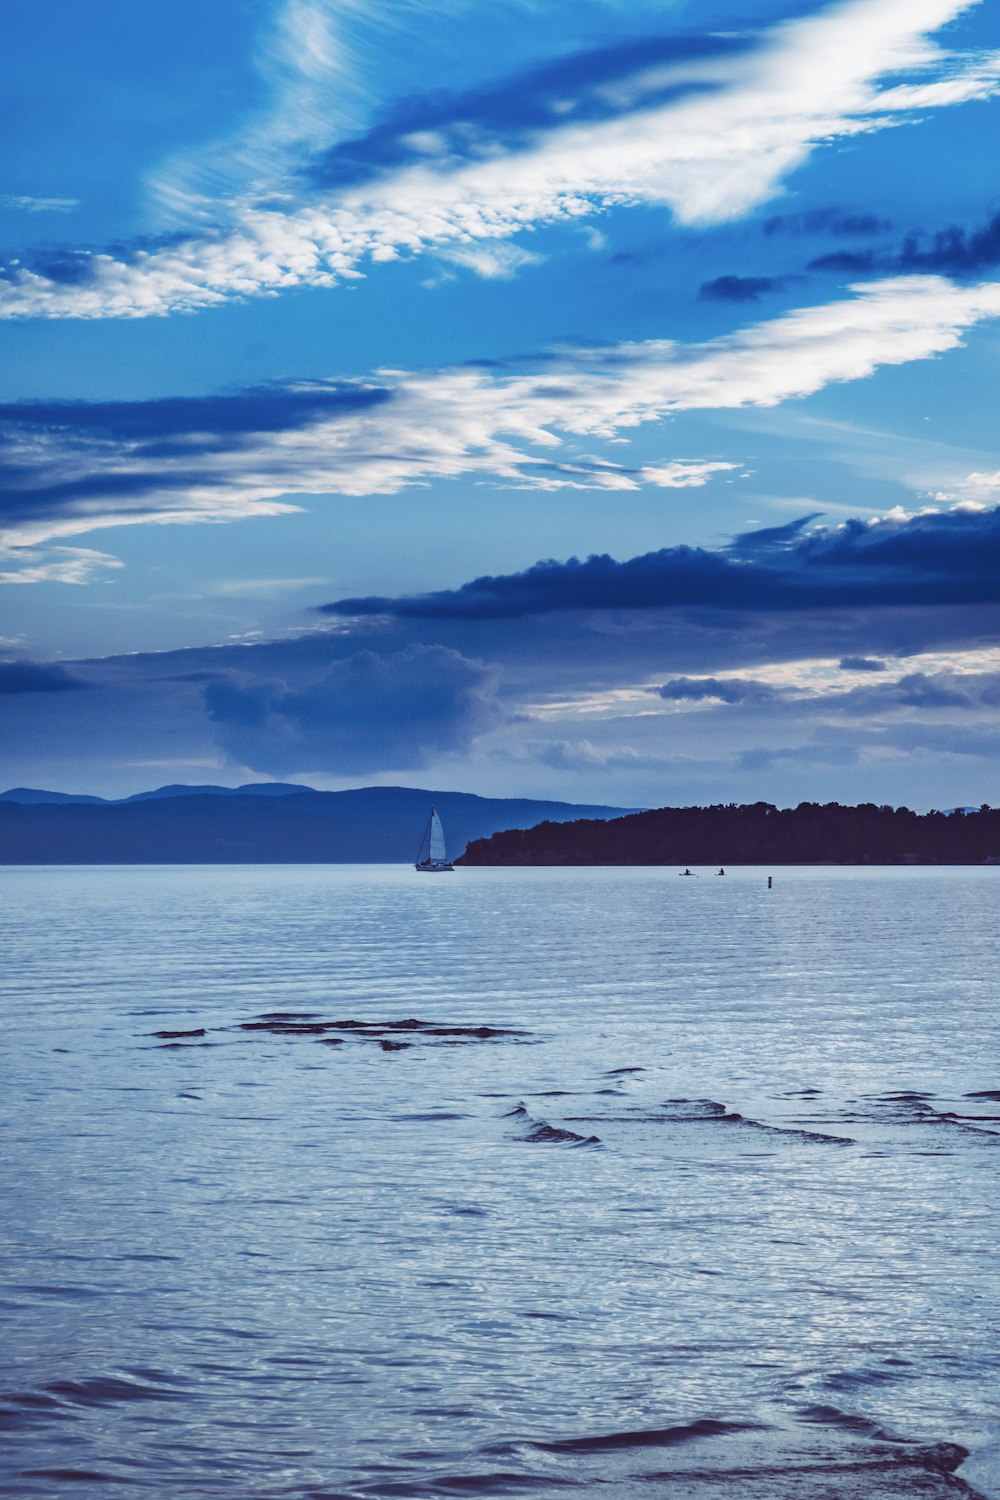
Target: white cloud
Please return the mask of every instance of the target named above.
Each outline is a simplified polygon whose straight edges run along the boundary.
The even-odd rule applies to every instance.
[[[144,440],[95,436],[92,426],[73,427],[73,405],[67,405],[65,428],[55,428],[50,407],[40,427],[10,425],[5,452],[13,466],[29,473],[46,498],[33,502],[30,490],[10,491],[11,514],[20,497],[23,518],[11,523],[9,541],[23,545],[129,522],[217,520],[284,513],[297,507],[279,496],[298,493],[355,495],[396,492],[406,486],[462,476],[549,489],[573,487],[633,491],[645,482],[674,489],[702,485],[735,466],[712,459],[673,460],[639,469],[581,457],[573,448],[576,437],[616,438],[629,429],[680,410],[766,406],[872,374],[878,367],[927,358],[960,345],[962,332],[981,320],[1000,316],[1000,281],[964,287],[937,277],[907,277],[863,285],[852,298],[800,310],[700,345],[685,346],[658,340],[593,350],[571,348],[548,358],[538,372],[507,374],[469,366],[424,373],[380,371],[370,384],[386,398],[367,406],[342,405],[282,430],[247,433],[236,443],[201,446],[191,441],[199,419],[194,402],[190,428],[160,443],[154,476],[142,451]],[[343,391],[343,383],[312,382],[293,387],[297,393]]]
[[[970,510],[982,510],[996,504],[1000,497],[1000,470],[995,471],[979,471],[970,473],[963,479],[953,482],[947,490],[937,492],[932,496],[935,500],[951,503],[959,507]]]
[[[258,37],[254,60],[258,73],[269,92],[266,106],[240,124],[231,134],[174,157],[160,166],[148,184],[152,199],[175,221],[182,222],[211,213],[219,200],[246,191],[280,187],[303,156],[320,150],[333,136],[360,128],[368,116],[371,94],[365,89],[356,49],[349,39],[350,21],[362,9],[374,9],[375,0],[363,7],[358,0],[282,0],[272,23]]]
[[[46,197],[31,195],[9,195],[0,197],[0,208],[31,213],[71,213],[80,206],[80,200],[69,197]]]
[[[644,754],[632,747],[619,745],[600,747],[585,738],[576,741],[565,739],[554,741],[528,741],[520,752],[500,751],[494,752],[501,758],[546,765],[558,771],[583,772],[598,770],[633,771],[661,770],[673,764],[671,758],[665,756]]]
[[[513,243],[501,241],[497,244],[478,244],[441,252],[442,258],[451,263],[471,270],[485,279],[511,279],[525,266],[541,263],[543,257],[528,251]]]
[[[617,104],[627,112],[606,120],[577,122],[568,114],[523,150],[498,152],[494,142],[483,142],[483,158],[434,156],[369,183],[287,208],[248,199],[229,207],[228,228],[119,261],[109,254],[92,257],[89,276],[66,285],[13,261],[0,294],[0,317],[141,317],[202,307],[236,296],[271,293],[296,285],[327,286],[359,274],[363,262],[432,251],[477,258],[486,274],[497,274],[496,243],[538,224],[584,219],[610,205],[642,203],[667,205],[684,224],[709,224],[739,217],[775,195],[786,177],[820,144],[884,128],[924,110],[989,96],[1000,81],[999,55],[949,57],[926,39],[978,0],[842,0],[825,11],[776,26],[755,50],[680,63],[633,76]],[[311,75],[300,66],[261,137],[248,133],[248,155],[267,164],[270,145],[287,156],[290,142],[316,142]],[[311,60],[325,90],[331,72],[340,79],[340,57],[327,6],[316,0],[300,0],[289,8],[290,26],[320,39],[290,50]],[[651,101],[650,92],[668,83],[702,86],[664,103]],[[879,80],[923,73],[924,81],[880,89]]]
[[[122,568],[125,564],[109,554],[90,549],[57,546],[48,548],[43,553],[29,547],[14,547],[0,551],[0,565],[6,559],[16,565],[5,570],[0,566],[0,584],[30,584],[42,582],[55,582],[79,585],[90,583],[101,570]]]
[[[663,488],[686,488],[703,486],[712,474],[739,469],[739,464],[717,461],[676,461],[657,465],[646,465],[638,471],[638,477],[644,482]]]

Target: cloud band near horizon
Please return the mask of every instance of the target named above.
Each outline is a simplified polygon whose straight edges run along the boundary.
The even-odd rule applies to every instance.
[[[1000,315],[1000,281],[963,285],[928,275],[867,283],[848,298],[786,314],[702,344],[684,346],[662,338],[595,349],[567,349],[511,365],[468,365],[421,373],[382,370],[369,381],[294,381],[230,395],[140,402],[24,402],[0,407],[0,479],[3,511],[0,541],[15,549],[112,526],[150,522],[238,519],[296,509],[285,497],[299,493],[357,496],[394,492],[423,481],[465,476],[544,490],[573,489],[633,490],[646,483],[667,489],[700,486],[738,466],[711,456],[675,457],[637,467],[591,455],[589,446],[678,411],[765,407],[817,392],[830,383],[863,379],[881,367],[930,358],[960,345],[965,330]],[[576,449],[577,438],[588,439],[588,453]]]
[[[890,516],[867,523],[855,519],[832,528],[806,529],[817,517],[810,515],[785,526],[742,535],[720,550],[676,546],[620,562],[606,555],[539,563],[519,574],[474,579],[458,589],[395,599],[380,597],[343,599],[320,607],[322,613],[344,617],[389,616],[401,620],[474,620],[517,619],[570,611],[586,612],[685,609],[781,612],[886,607],[1000,603],[1000,507],[987,510],[964,504],[947,511],[931,511],[904,518]]]

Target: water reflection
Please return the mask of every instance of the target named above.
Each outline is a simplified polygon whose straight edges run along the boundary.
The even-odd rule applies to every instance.
[[[648,1493],[651,1474],[689,1494],[757,1495],[885,1494],[948,1492],[957,1451],[934,1443],[987,1443],[998,1354],[986,1310],[997,1307],[996,1217],[1000,1098],[990,958],[996,872],[782,872],[768,896],[763,872],[730,871],[725,881],[675,881],[672,871],[465,871],[433,890],[406,871],[305,868],[8,871],[3,1184],[8,1355],[1,1408],[9,1495],[232,1495],[553,1493],[613,1481],[615,1496]]]

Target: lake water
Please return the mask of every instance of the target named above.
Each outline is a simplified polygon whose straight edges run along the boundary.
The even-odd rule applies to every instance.
[[[1000,870],[776,870],[685,880],[671,870],[468,870],[431,878],[397,867],[4,869],[3,874],[2,1319],[0,1494],[89,1500],[483,1496],[799,1500],[1000,1493],[998,912]]]

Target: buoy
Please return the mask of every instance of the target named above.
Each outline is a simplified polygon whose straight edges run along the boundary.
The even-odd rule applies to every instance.
[[[773,883],[773,878],[770,876],[768,876],[768,889],[771,890]]]

